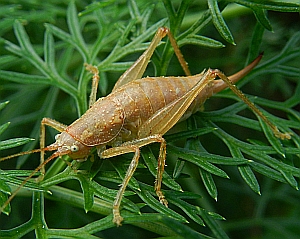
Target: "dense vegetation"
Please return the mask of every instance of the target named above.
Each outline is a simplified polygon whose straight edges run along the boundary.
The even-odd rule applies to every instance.
[[[38,184],[33,179],[23,188],[0,216],[0,238],[120,238],[176,238],[298,238],[300,233],[300,213],[298,183],[300,175],[299,151],[300,59],[299,1],[276,1],[236,0],[220,1],[162,0],[154,3],[144,0],[135,1],[109,0],[105,2],[67,1],[3,0],[0,5],[0,111],[1,157],[38,147],[40,121],[45,116],[68,125],[86,111],[91,80],[91,76],[82,65],[86,62],[97,65],[101,76],[98,97],[107,96],[119,77],[138,57],[146,48],[159,26],[168,26],[174,35],[193,74],[199,73],[205,68],[217,68],[229,75],[241,69],[264,51],[264,56],[260,64],[246,77],[237,84],[280,130],[293,133],[292,139],[283,141],[275,138],[266,125],[254,115],[241,100],[227,89],[206,101],[204,112],[199,112],[174,127],[165,137],[167,141],[167,165],[163,189],[171,207],[167,208],[160,204],[153,190],[158,145],[154,144],[143,148],[140,164],[128,187],[122,203],[123,226],[118,228],[112,223],[112,203],[132,156],[131,154],[115,157],[109,160],[99,160],[95,154],[87,162],[79,163],[65,157],[49,163],[44,180]],[[9,195],[39,163],[39,155],[33,154],[0,162],[0,205],[4,203]],[[164,43],[159,46],[145,74],[155,76],[180,75],[184,74],[174,55],[168,40],[164,38]],[[47,133],[47,145],[52,142],[57,131],[49,129]],[[72,162],[72,168],[63,161]]]

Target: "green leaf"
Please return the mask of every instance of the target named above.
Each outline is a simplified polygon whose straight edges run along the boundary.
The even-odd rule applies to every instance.
[[[10,188],[4,180],[0,180],[0,206],[4,205],[7,201],[10,194],[11,196],[11,190]],[[11,211],[11,207],[9,203],[4,209],[3,212],[4,213],[7,215],[9,215]]]
[[[281,173],[289,184],[294,188],[297,190],[299,189],[297,180],[294,178],[293,174],[287,171],[281,170],[280,171]]]
[[[214,219],[212,216],[214,216],[217,214],[213,214],[211,213],[206,211],[206,210],[199,208],[198,207],[198,212],[204,221],[207,227],[210,228],[210,229],[216,238],[229,239],[228,235],[226,233],[221,227]],[[224,218],[220,217],[218,218],[222,218],[224,221]]]
[[[110,206],[112,206],[118,191],[110,189],[99,184],[91,180],[90,187],[92,187],[96,196],[106,201],[108,201],[110,202]],[[122,204],[124,208],[134,213],[139,212],[139,207],[135,204],[126,198],[123,197],[122,200]],[[128,195],[132,195],[132,193],[130,193],[130,194],[126,191],[124,196]],[[121,180],[117,181],[120,182],[120,181]]]
[[[172,175],[174,179],[177,179],[182,173],[185,165],[185,161],[183,160],[177,159],[176,162],[175,167],[174,165],[173,175]]]
[[[66,32],[61,29],[60,28],[50,24],[47,24],[46,22],[45,26],[48,31],[58,37],[66,42],[67,42],[76,47],[76,42],[75,44],[74,40],[69,33]]]
[[[15,21],[14,26],[14,28],[15,34],[21,47],[18,54],[22,54],[20,55],[27,59],[38,68],[43,70],[43,66],[44,64],[42,60],[36,52],[31,43],[29,37],[26,32],[23,26],[19,21]],[[9,50],[16,53],[14,49],[10,47]]]
[[[237,167],[241,175],[245,181],[250,187],[253,191],[260,195],[260,187],[258,182],[255,176],[255,175],[251,169],[252,168],[248,165],[242,165]]]
[[[193,163],[195,163],[201,165],[202,160],[213,163],[217,164],[228,165],[239,165],[243,164],[248,163],[248,160],[244,158],[234,158],[217,155],[212,154],[205,152],[200,152],[193,150],[186,149],[173,146],[174,145],[168,145],[169,152],[175,154],[183,159],[187,160]],[[197,161],[200,160],[199,162]]]
[[[6,182],[6,183],[10,183],[14,185],[19,186],[22,182],[23,184],[24,179],[30,175],[31,175],[32,171],[28,170],[0,170],[0,180],[2,180]],[[46,192],[43,187],[39,186],[36,182],[32,181],[28,181],[24,186],[24,188],[26,188],[37,191],[42,191]],[[40,173],[36,173],[36,174],[38,177]],[[19,178],[19,177],[23,177],[24,178]]]
[[[251,43],[247,58],[246,64],[248,64],[256,58],[261,52],[260,46],[261,46],[262,41],[265,28],[259,23],[256,23],[255,28],[253,32],[252,39],[251,38]]]
[[[276,159],[270,156],[263,153],[264,152],[247,151],[247,154],[258,159],[260,161],[271,167],[276,170],[280,172],[280,170],[285,171],[283,172],[288,172],[297,177],[300,177],[300,169],[289,165],[279,161]]]
[[[130,8],[128,9],[130,14],[133,19],[136,18],[136,19],[140,19],[141,15],[139,11],[138,7],[135,1],[129,1],[128,7]]]
[[[138,192],[139,197],[150,207],[156,211],[161,213],[164,215],[168,216],[177,220],[181,222],[183,222],[187,223],[187,221],[183,216],[168,208],[161,204],[157,198],[154,198],[150,192],[146,190],[140,190],[142,191]]]
[[[267,138],[269,142],[273,147],[281,156],[285,158],[285,151],[280,140],[274,136],[274,133],[266,123],[260,118],[259,119],[260,123]]]
[[[22,84],[37,84],[50,85],[50,83],[46,77],[38,75],[32,75],[16,72],[12,72],[8,71],[0,70],[1,77],[6,80]]]
[[[217,197],[218,193],[217,188],[214,182],[212,175],[206,171],[200,168],[199,169],[199,173],[200,171],[201,178],[207,191],[212,198],[217,201]]]
[[[203,221],[199,216],[196,211],[194,206],[191,205],[182,200],[174,198],[170,199],[169,198],[169,202],[180,208],[188,217],[201,226],[205,226],[204,222]]]
[[[204,127],[206,128],[201,128],[185,131],[181,131],[181,132],[168,135],[164,136],[165,140],[166,138],[167,143],[176,142],[174,141],[182,140],[187,138],[191,138],[206,134],[211,132],[215,130],[216,130],[216,128],[210,127]]]
[[[8,122],[2,125],[0,125],[0,135],[9,127],[10,123],[11,122]]]
[[[78,18],[77,9],[76,11],[75,3],[72,1],[69,5],[67,11],[67,21],[69,29],[71,33],[71,37],[73,38],[73,41],[78,50],[80,51],[83,57],[83,61],[86,62],[90,62],[89,57],[89,55],[87,49],[88,49],[84,41],[83,37],[81,33],[80,26]]]
[[[1,141],[0,144],[0,150],[2,150],[11,148],[15,147],[20,146],[34,140],[35,139],[27,138],[14,138],[16,139],[12,139]]]
[[[83,193],[84,199],[84,208],[87,213],[92,207],[94,203],[94,192],[90,186],[89,180],[84,176],[82,175],[78,175],[79,182],[80,182]]]
[[[195,239],[206,238],[206,236],[199,233],[193,230],[189,227],[173,219],[165,217],[164,217],[160,220],[163,222],[171,228],[175,229],[175,233],[183,238]]]
[[[218,41],[207,37],[196,35],[192,35],[194,36],[189,36],[184,38],[178,42],[179,47],[180,46],[183,46],[187,44],[199,45],[202,46],[214,48],[221,48],[225,47],[225,45]]]
[[[8,199],[8,197],[7,193],[5,193],[1,190],[0,191],[0,206],[4,205]],[[9,203],[3,210],[2,212],[7,215],[9,215],[11,211],[11,207]],[[1,185],[0,184],[0,189],[1,189]]]
[[[0,180],[0,190],[1,192],[7,194],[8,196],[11,192],[10,188],[4,180]],[[0,205],[3,205],[3,203],[1,204],[0,202]]]
[[[234,0],[232,1],[251,8],[254,7],[273,11],[292,12],[299,12],[300,8],[300,7],[299,3],[295,3],[295,1],[268,1],[244,0]]]
[[[226,178],[230,178],[229,177],[224,171],[210,163],[209,163],[206,161],[202,159],[199,159],[198,157],[198,159],[194,161],[189,161],[192,162],[198,165],[199,167],[201,164],[201,168],[202,168],[206,171],[220,177]]]
[[[260,8],[254,7],[252,9],[254,12],[255,16],[260,23],[265,28],[270,31],[274,31],[272,29],[272,27],[266,15],[266,11]]]
[[[10,102],[8,101],[4,102],[1,102],[0,105],[0,110],[1,110]]]
[[[225,22],[219,9],[217,0],[208,0],[208,5],[212,15],[212,20],[215,26],[220,34],[225,40],[231,44],[235,45],[235,43],[232,35],[228,27]]]
[[[157,160],[151,150],[147,147],[146,147],[142,150],[141,154],[144,160],[144,161],[152,175],[156,178],[157,174]],[[182,191],[181,186],[177,183],[175,181],[169,174],[165,171],[163,175],[162,183],[164,184],[171,189],[178,191]]]
[[[94,2],[85,7],[85,10],[79,13],[78,16],[81,17],[90,13],[92,13],[97,10],[102,8],[106,8],[105,7],[110,5],[114,3],[114,0],[107,0],[109,1],[101,2]]]
[[[44,49],[45,63],[50,66],[51,71],[56,72],[55,61],[55,48],[54,39],[52,34],[50,31],[46,30],[45,34],[44,43]]]
[[[188,192],[180,192],[170,191],[166,191],[165,194],[166,198],[167,198],[169,203],[172,204],[173,204],[178,207],[187,214],[187,216],[197,223],[202,226],[206,226],[205,225],[202,219],[199,217],[197,209],[194,205],[188,203],[181,199],[199,199],[200,196],[199,195],[195,195]]]
[[[249,165],[243,164],[245,165],[240,165],[239,164],[238,169],[241,175],[244,180],[254,192],[260,194],[260,187],[258,182],[256,178]],[[243,155],[241,151],[241,148],[236,146],[237,145],[232,145],[229,139],[224,139],[224,141],[228,147],[233,157],[243,157]]]

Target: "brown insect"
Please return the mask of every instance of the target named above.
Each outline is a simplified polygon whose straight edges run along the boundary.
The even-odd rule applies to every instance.
[[[10,197],[2,207],[1,212],[7,206],[22,186],[37,172],[43,169],[48,162],[57,157],[67,155],[76,160],[86,160],[91,150],[95,147],[99,156],[104,159],[127,153],[133,152],[134,156],[113,204],[113,222],[119,226],[123,220],[120,214],[120,206],[123,193],[138,164],[141,147],[156,142],[160,143],[157,173],[155,184],[155,191],[161,203],[168,207],[168,203],[161,189],[162,177],[164,170],[166,155],[166,142],[162,136],[179,121],[186,118],[193,113],[199,110],[206,99],[227,87],[231,88],[249,107],[267,123],[277,137],[284,139],[290,139],[290,134],[279,132],[276,126],[271,123],[233,84],[250,72],[260,61],[262,54],[246,67],[237,73],[227,78],[223,73],[218,70],[209,69],[199,74],[192,76],[174,38],[168,28],[159,28],[148,48],[139,58],[120,78],[109,95],[96,101],[96,95],[99,79],[97,67],[86,64],[86,68],[93,73],[93,85],[90,97],[90,107],[87,112],[69,126],[64,125],[52,119],[44,118],[41,123],[40,149],[20,153],[0,159],[1,161],[21,155],[37,152],[41,152],[41,163]],[[183,77],[151,77],[141,78],[156,47],[167,34],[178,59],[187,76]],[[55,128],[61,133],[57,135],[53,144],[45,147],[45,125]],[[44,156],[45,151],[53,151],[57,150],[45,161]],[[217,76],[220,80],[214,80]],[[108,150],[105,146],[111,146]]]

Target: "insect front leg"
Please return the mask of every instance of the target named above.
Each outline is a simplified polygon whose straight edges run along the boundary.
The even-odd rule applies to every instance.
[[[134,156],[127,171],[120,188],[115,199],[113,206],[113,222],[120,226],[123,219],[120,213],[120,206],[123,195],[127,186],[137,167],[140,156],[140,147],[156,142],[160,143],[160,149],[158,161],[158,169],[156,178],[155,183],[155,189],[156,193],[159,198],[160,202],[166,206],[169,205],[163,194],[161,190],[162,175],[163,175],[165,163],[166,153],[166,143],[164,139],[161,135],[153,135],[144,138],[131,141],[125,143],[120,146],[116,147],[110,148],[101,152],[99,156],[102,158],[108,158],[132,152],[134,153]]]
[[[97,66],[94,66],[86,63],[83,65],[87,68],[85,69],[89,71],[93,74],[92,81],[92,86],[89,101],[89,109],[96,101],[97,93],[99,81],[100,80],[99,73]]]
[[[64,131],[65,130],[67,126],[55,120],[48,118],[43,118],[41,122],[40,129],[40,149],[44,149],[45,147],[45,139],[46,135],[45,126],[48,126],[53,128],[60,132]],[[41,166],[44,162],[45,151],[42,150],[40,153],[40,164]],[[45,174],[45,167],[43,166],[40,171],[41,173],[41,175],[38,180],[42,180]]]

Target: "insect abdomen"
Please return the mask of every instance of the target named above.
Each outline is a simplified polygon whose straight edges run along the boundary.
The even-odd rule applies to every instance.
[[[132,138],[134,138],[134,134],[139,126],[144,122],[148,120],[151,116],[164,107],[185,94],[187,92],[201,79],[202,74],[201,74],[190,77],[187,81],[185,77],[171,77],[165,78],[161,77],[153,78],[148,77],[139,80],[133,81],[123,86],[116,90],[110,95],[121,104],[124,110],[125,118],[124,127],[133,133]],[[206,87],[203,92],[195,100],[183,116],[185,118],[199,109],[201,105],[212,93],[209,89],[212,87]]]
[[[190,90],[201,78],[203,74],[197,74],[199,75],[191,76],[187,81],[187,77],[173,77],[161,78],[163,77],[155,78],[145,78],[136,82],[142,90],[149,101],[152,108],[151,115],[148,115],[148,118],[159,110],[182,96]],[[199,94],[183,116],[185,119],[185,115],[189,115],[195,112],[200,109],[205,100],[212,95],[211,85],[207,85],[201,93]],[[141,108],[143,107],[143,103],[139,103]]]

